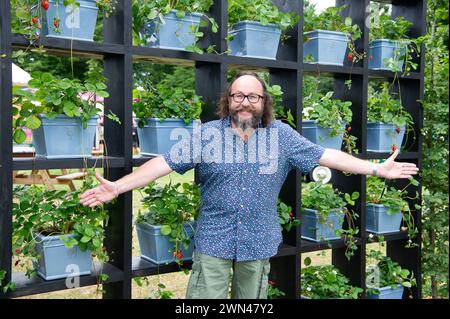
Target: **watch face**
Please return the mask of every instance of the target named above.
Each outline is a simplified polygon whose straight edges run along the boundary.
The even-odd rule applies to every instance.
[[[313,180],[317,182],[319,181],[323,183],[323,184],[328,183],[331,179],[332,175],[331,170],[327,167],[321,166],[319,166],[313,169],[312,176]]]

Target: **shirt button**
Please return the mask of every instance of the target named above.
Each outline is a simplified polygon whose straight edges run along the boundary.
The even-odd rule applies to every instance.
[[[239,224],[241,224],[240,220],[238,223]]]
[[[245,191],[247,189],[244,187],[241,189]]]
[[[243,208],[243,205],[240,205],[241,208]]]

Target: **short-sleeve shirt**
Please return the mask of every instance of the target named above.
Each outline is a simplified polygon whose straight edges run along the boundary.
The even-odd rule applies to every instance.
[[[297,169],[304,173],[309,173],[318,163],[325,149],[321,146],[313,143],[286,124],[275,120],[265,127],[261,125],[244,141],[231,127],[231,117],[222,118],[195,126],[193,134],[185,134],[184,138],[173,147],[171,151],[162,155],[171,169],[181,174],[195,167],[200,190],[201,204],[194,239],[196,250],[203,254],[226,259],[233,259],[239,261],[265,259],[275,256],[282,241],[282,237],[277,210],[277,201],[282,186],[289,172],[293,169]]]

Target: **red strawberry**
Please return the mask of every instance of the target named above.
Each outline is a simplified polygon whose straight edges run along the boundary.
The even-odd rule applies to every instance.
[[[43,0],[42,2],[41,0],[41,5],[43,9],[47,11],[49,7],[49,4],[47,0]]]
[[[347,127],[347,132],[350,132],[351,130],[351,126]]]
[[[289,216],[293,217],[293,212],[291,212],[290,211]]]
[[[371,62],[373,59],[373,55],[369,55],[371,56],[369,58]]]
[[[54,23],[55,28],[59,28],[59,20],[55,19],[53,25]]]
[[[39,23],[38,22],[38,18],[37,17],[33,17],[32,19],[32,23],[35,24]]]
[[[400,128],[398,127],[395,129],[397,133],[398,135],[400,132]]]
[[[275,286],[276,284],[274,281],[270,280],[268,280],[268,284],[272,286]]]
[[[347,56],[347,58],[350,62],[353,61],[353,54],[351,53],[350,52]]]
[[[18,255],[19,253],[20,255],[21,251],[20,249],[16,249],[15,251]]]
[[[395,152],[397,148],[396,145],[392,145],[391,149],[392,149],[393,152]]]
[[[177,257],[180,261],[182,258],[182,254],[181,250],[179,250],[177,256]]]

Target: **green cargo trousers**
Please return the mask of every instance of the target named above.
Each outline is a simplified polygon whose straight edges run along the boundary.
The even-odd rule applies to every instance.
[[[192,269],[188,284],[186,295],[186,299],[226,299],[229,294],[230,280],[232,277],[231,292],[231,299],[267,299],[268,278],[270,270],[270,264],[269,259],[236,262],[236,261],[209,256],[198,252],[194,252],[193,259]]]

